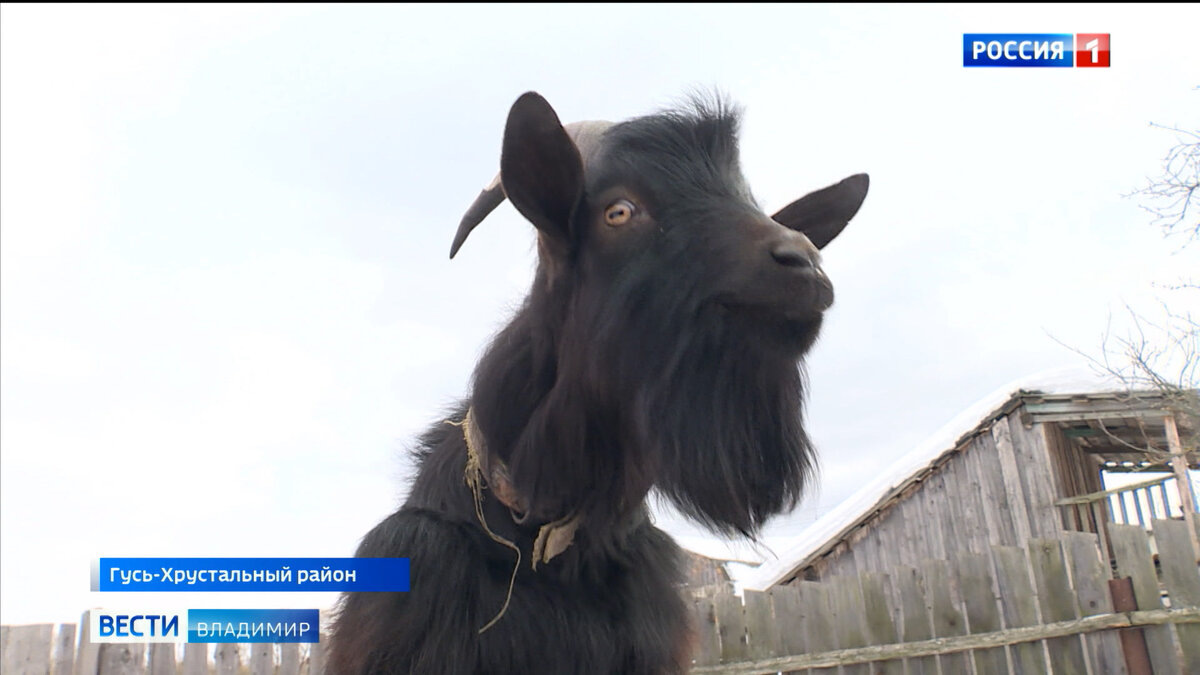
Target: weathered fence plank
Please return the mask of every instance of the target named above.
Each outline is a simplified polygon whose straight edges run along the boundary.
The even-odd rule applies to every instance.
[[[1163,580],[1172,608],[1189,607],[1200,607],[1200,577],[1187,523],[1183,521],[1169,520],[1154,520],[1154,537],[1158,551]],[[1200,674],[1200,625],[1177,625],[1175,629],[1181,651],[1183,672]]]
[[[1191,548],[1187,524],[1183,521],[1173,520],[1154,520],[1153,525],[1153,532],[1159,556],[1163,580],[1171,600],[1171,607],[1200,607],[1200,575],[1194,553]]]
[[[184,656],[181,675],[207,675],[208,671],[208,644],[192,643],[185,645],[184,652]]]
[[[774,617],[770,596],[766,593],[748,590],[743,593],[745,623],[748,641],[747,650],[749,658],[757,659],[783,655],[779,650],[779,625]]]
[[[150,645],[149,664],[148,671],[149,675],[176,675],[176,645],[173,643],[159,643]]]
[[[250,675],[274,675],[274,645],[269,643],[250,644],[251,650],[249,662]]]
[[[829,589],[831,609],[833,613],[834,631],[837,649],[846,649],[866,646],[868,642],[864,617],[864,604],[858,578],[853,577],[841,577],[826,583]],[[868,665],[860,665],[844,666],[841,672],[845,675],[869,675]]]
[[[79,625],[79,649],[76,656],[75,665],[75,675],[96,675],[99,667],[99,649],[100,645],[92,643],[90,639],[90,611],[83,611]]]
[[[10,659],[15,659],[15,651],[9,637],[16,626],[4,625],[0,625],[0,672],[15,672],[16,667],[10,664]]]
[[[100,646],[98,675],[143,675],[146,671],[145,655],[147,644],[127,644],[107,643]]]
[[[32,624],[30,625],[6,626],[0,637],[0,648],[3,654],[3,659],[0,663],[4,675],[11,673],[34,675],[46,675],[50,672],[51,654],[51,638],[54,624]]]
[[[1120,575],[1131,577],[1138,610],[1155,610],[1163,607],[1160,596],[1156,574],[1150,552],[1148,535],[1144,529],[1134,525],[1109,524],[1109,534]],[[1156,675],[1182,675],[1170,626],[1144,628],[1145,640],[1150,654],[1151,664]]]
[[[76,624],[59,624],[52,657],[52,666],[51,675],[73,675],[76,649]]]
[[[693,599],[693,614],[695,618],[696,636],[697,645],[694,656],[694,664],[699,665],[708,665],[718,663],[720,652],[719,636],[717,632],[716,613],[712,597],[708,596]],[[316,659],[313,652],[310,652],[310,671],[313,670]]]
[[[869,572],[859,577],[864,608],[867,641],[867,645],[888,644],[899,642],[899,637],[893,619],[886,587],[889,578],[881,573]],[[904,664],[902,660],[875,662],[869,670],[870,675],[904,675]]]
[[[1101,561],[1098,536],[1088,533],[1066,532],[1064,536],[1064,542],[1071,571],[1078,605],[1083,618],[1112,612],[1113,608],[1107,582],[1110,572],[1107,565]],[[1111,631],[1088,634],[1084,636],[1092,671],[1096,675],[1128,675],[1118,635]]]
[[[769,591],[776,620],[780,655],[805,653],[809,651],[805,639],[804,626],[806,622],[806,612],[810,609],[802,605],[798,586],[776,586]]]
[[[1029,555],[1040,604],[1042,621],[1047,623],[1072,620],[1078,617],[1077,604],[1074,590],[1071,586],[1066,562],[1059,540],[1042,540],[1029,541]],[[1052,671],[1056,675],[1088,675],[1082,640],[1079,635],[1045,641]]]
[[[295,643],[288,643],[280,646],[280,652],[279,675],[300,675],[300,670],[301,664],[300,659],[299,644]]]
[[[308,675],[325,675],[326,669],[326,642],[320,642],[315,644],[310,645],[309,658],[309,668]],[[322,636],[323,641],[326,636]]]
[[[964,635],[968,632],[965,618],[958,608],[952,596],[952,581],[948,563],[940,560],[926,560],[922,566],[922,574],[926,582],[926,588],[931,594],[932,621],[934,634],[937,638],[947,638]],[[943,673],[968,673],[967,653],[952,653],[938,656]]]
[[[809,609],[804,624],[805,636],[810,652],[822,652],[837,649],[830,609],[829,589],[827,584],[814,582],[799,582],[801,604]],[[828,673],[837,672],[835,668],[831,670],[813,669],[810,673]]]
[[[934,636],[930,619],[930,607],[926,600],[927,594],[923,581],[918,570],[912,567],[902,566],[893,571],[892,579],[896,587],[900,610],[900,637],[905,642],[912,642],[930,639]],[[918,657],[907,660],[908,675],[937,675],[936,657]]]
[[[993,547],[992,558],[994,563],[1001,607],[1006,626],[1015,628],[1038,625],[1039,620],[1037,603],[1038,599],[1031,582],[1025,550],[1017,547]],[[1023,643],[1011,647],[1014,670],[1020,674],[1043,674],[1048,672],[1042,644]]]
[[[16,657],[16,651],[10,638],[16,626],[4,625],[0,625],[0,673],[7,672],[16,672],[16,667],[12,662]]]
[[[955,560],[958,573],[958,581],[969,629],[972,634],[998,631],[1004,628],[996,601],[989,561],[986,556],[967,553],[957,556]],[[971,655],[977,673],[1008,673],[1008,661],[1004,647],[976,650]]]
[[[741,661],[748,659],[748,651],[745,636],[745,623],[744,610],[741,598],[731,594],[720,594],[713,599],[717,615],[717,627],[720,638],[721,652],[721,662],[726,663]]]
[[[240,663],[240,656],[237,644],[225,643],[217,644],[214,655],[215,669],[216,675],[238,675]]]

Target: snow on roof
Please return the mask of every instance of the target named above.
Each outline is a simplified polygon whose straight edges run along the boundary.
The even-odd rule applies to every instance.
[[[679,546],[687,551],[720,561],[741,563],[750,566],[757,566],[767,556],[764,552],[768,548],[743,538],[732,538],[716,537],[712,535],[671,535]]]
[[[998,414],[1013,397],[1022,392],[1040,392],[1048,394],[1070,394],[1125,390],[1126,386],[1115,378],[1079,368],[1059,368],[1024,377],[1004,385],[965,410],[915,448],[898,459],[881,474],[800,533],[792,544],[776,559],[767,561],[738,580],[741,587],[753,590],[765,590],[785,579],[799,564],[825,544],[871,513],[901,486],[935,464],[941,456],[954,449],[958,440]]]

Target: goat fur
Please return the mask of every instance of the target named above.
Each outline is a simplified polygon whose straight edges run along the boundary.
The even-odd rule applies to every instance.
[[[330,664],[334,673],[683,673],[690,668],[692,646],[680,548],[647,517],[646,494],[655,487],[687,514],[718,533],[753,536],[769,517],[795,506],[812,471],[814,451],[801,418],[806,383],[798,362],[815,341],[833,293],[816,251],[839,233],[866,198],[867,178],[861,174],[797,200],[769,218],[751,196],[738,164],[738,112],[720,99],[696,99],[686,106],[608,126],[589,147],[579,148],[544,98],[528,92],[510,110],[501,157],[502,192],[538,231],[539,264],[530,293],[509,324],[497,334],[476,367],[470,396],[425,433],[417,446],[418,471],[406,503],[364,537],[357,556],[411,558],[410,593],[350,593],[343,598],[333,631]],[[464,475],[468,454],[461,423],[468,409],[489,452],[504,464],[529,513],[515,514],[489,490],[482,491],[482,517],[496,535],[514,543],[524,554],[509,595],[516,555],[485,532]],[[580,520],[570,547],[535,570],[528,561],[540,527],[569,514]],[[628,205],[632,217],[612,216],[613,204]],[[461,228],[453,249],[461,245],[473,223]],[[502,617],[480,632],[507,602]]]

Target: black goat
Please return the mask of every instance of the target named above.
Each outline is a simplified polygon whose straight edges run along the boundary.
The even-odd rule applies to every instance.
[[[802,198],[768,218],[756,205],[738,168],[737,114],[722,102],[697,100],[685,108],[614,124],[591,122],[562,126],[548,102],[529,92],[513,104],[505,127],[499,179],[482,193],[463,220],[451,249],[452,258],[471,230],[506,197],[538,230],[539,263],[530,296],[477,365],[470,398],[421,438],[418,474],[406,504],[365,536],[358,557],[411,557],[411,593],[355,593],[344,596],[333,631],[330,664],[337,675],[373,673],[680,673],[690,669],[689,613],[683,600],[680,552],[671,538],[649,522],[645,499],[652,486],[714,531],[753,535],[768,517],[795,505],[810,471],[813,451],[802,424],[803,375],[796,363],[815,340],[833,289],[820,267],[818,251],[842,231],[867,195],[868,177],[860,174]]]

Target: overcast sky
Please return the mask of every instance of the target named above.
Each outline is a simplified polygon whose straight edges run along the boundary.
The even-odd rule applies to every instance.
[[[772,524],[758,554],[768,555],[885,465],[994,388],[1033,372],[1082,362],[1053,338],[1095,353],[1111,316],[1119,328],[1124,304],[1151,309],[1163,283],[1200,268],[1200,252],[1163,239],[1129,193],[1156,172],[1174,137],[1148,123],[1196,125],[1200,117],[1195,5],[1023,7],[669,6],[201,6],[189,7],[5,5],[0,12],[0,453],[0,622],[73,621],[89,606],[141,608],[150,597],[88,593],[89,563],[100,556],[350,556],[361,536],[400,503],[410,471],[404,454],[414,435],[464,392],[477,356],[527,290],[533,267],[532,229],[506,204],[448,261],[448,245],[463,211],[497,170],[504,116],[522,91],[539,90],[565,120],[629,118],[668,105],[696,87],[720,89],[744,106],[743,171],[767,212],[852,173],[870,172],[872,189],[860,214],[824,255],[839,298],[810,357],[810,430],[822,453],[821,483],[795,513]],[[1113,66],[1108,69],[965,69],[960,58],[963,32],[1110,32]],[[157,597],[158,606],[326,607],[333,596],[214,595]],[[700,551],[721,549],[668,513],[658,522]]]

